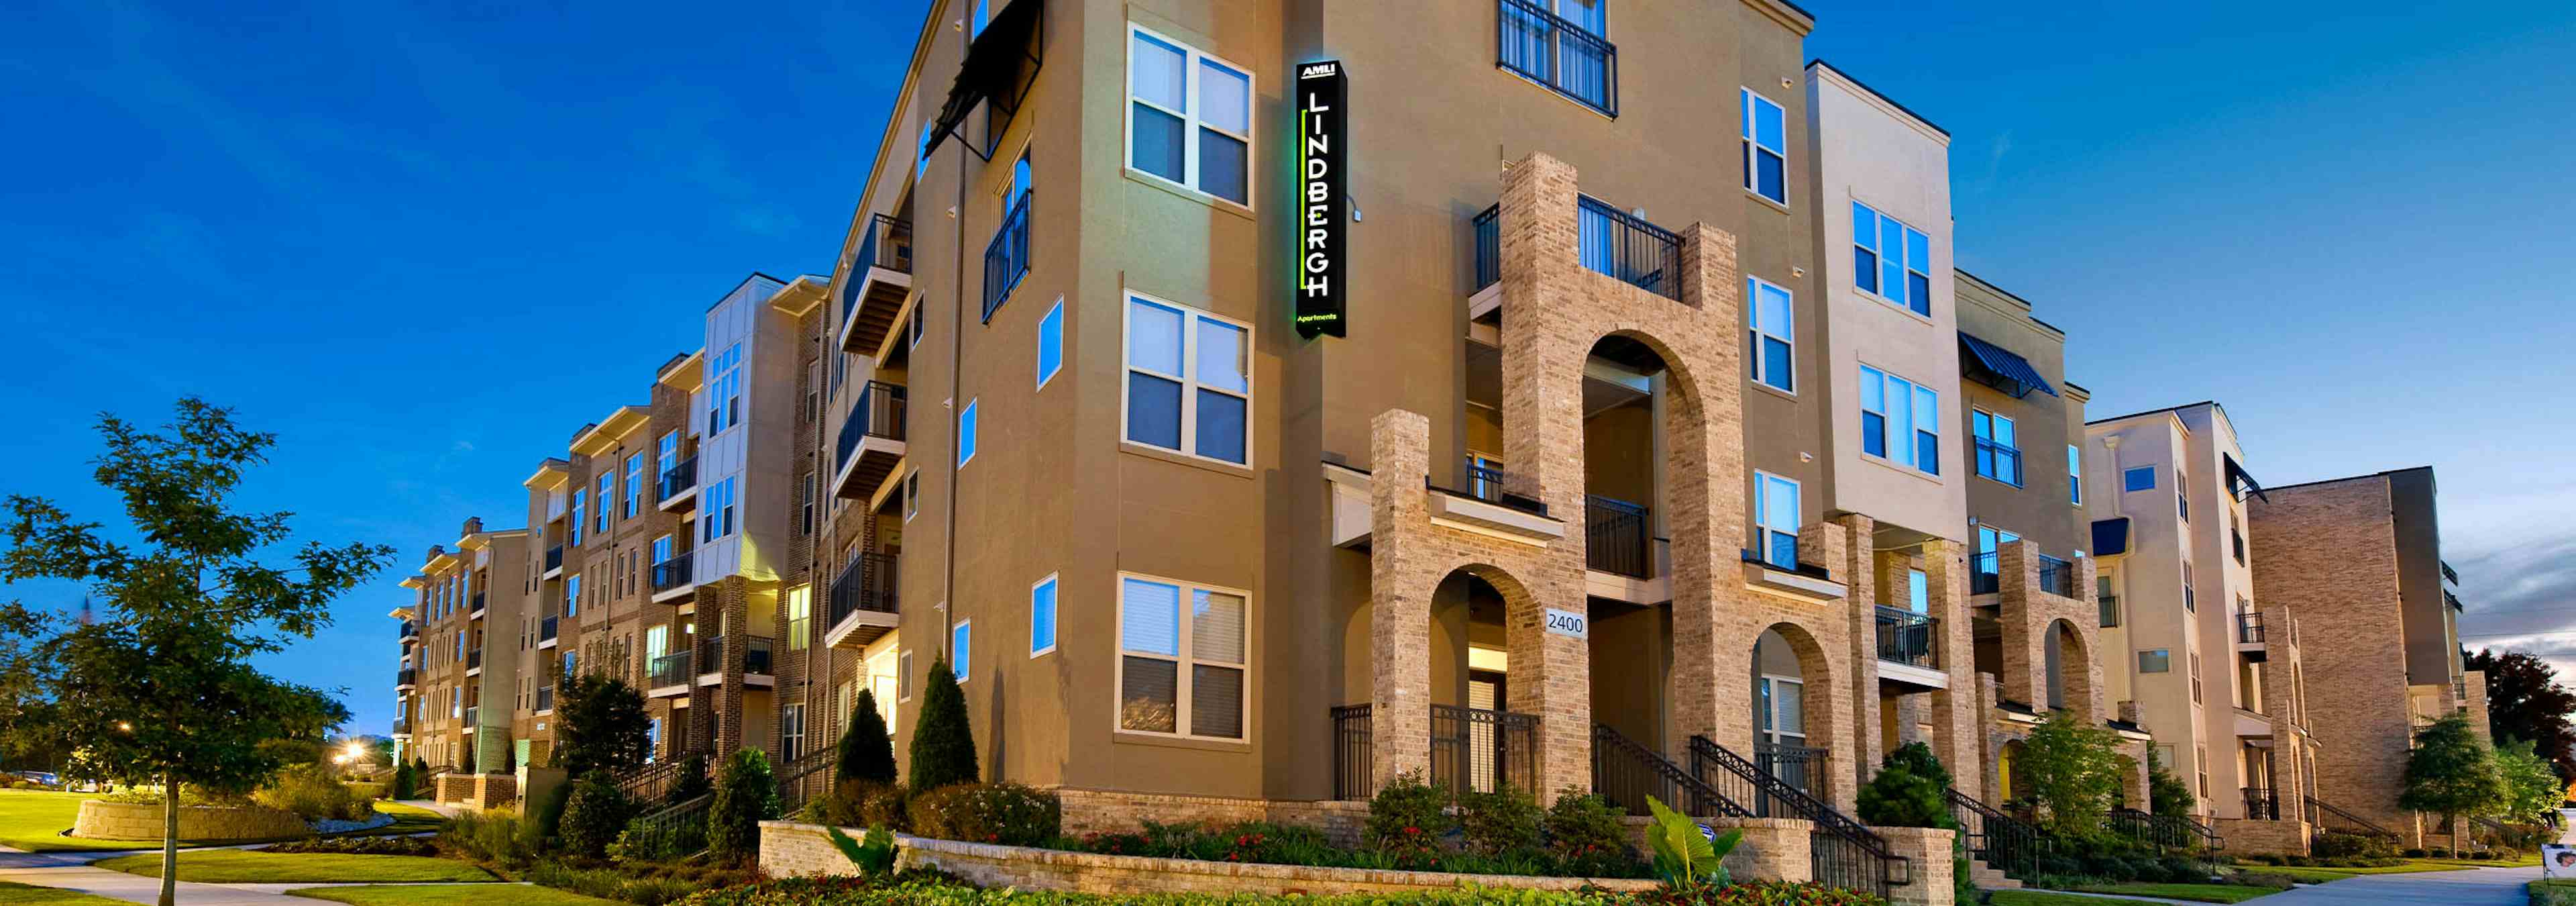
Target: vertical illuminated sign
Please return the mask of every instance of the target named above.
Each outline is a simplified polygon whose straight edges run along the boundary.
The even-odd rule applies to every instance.
[[[1320,61],[1300,64],[1295,85],[1298,192],[1294,286],[1296,328],[1302,336],[1310,339],[1319,335],[1346,336],[1347,271],[1345,233],[1347,223],[1346,82],[1339,61]]]

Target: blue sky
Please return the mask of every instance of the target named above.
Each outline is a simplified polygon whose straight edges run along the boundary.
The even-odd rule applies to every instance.
[[[919,1],[729,10],[658,4],[444,8],[369,1],[213,12],[204,5],[36,0],[0,36],[0,110],[15,137],[0,150],[0,327],[23,344],[0,402],[22,417],[0,446],[0,492],[48,494],[93,519],[116,515],[87,479],[98,410],[157,422],[177,395],[205,395],[283,437],[275,462],[243,492],[247,506],[295,511],[305,536],[395,544],[405,567],[469,515],[516,524],[532,464],[614,403],[638,400],[654,364],[695,344],[696,313],[753,269],[783,274],[827,269],[843,233],[922,13]],[[2350,4],[2093,6],[1811,2],[1822,23],[1807,48],[1950,130],[1960,263],[2037,303],[2042,317],[2069,330],[2072,378],[2093,390],[2096,416],[2215,397],[2234,415],[2258,477],[2277,484],[2430,463],[2441,472],[2448,556],[2463,572],[2471,633],[2576,628],[2576,472],[2571,470],[2576,284],[2575,123],[2562,116],[2576,90],[2576,6],[2490,3],[2471,15],[2407,3],[2379,13]],[[346,689],[361,726],[380,730],[391,716],[392,608],[409,597],[390,577],[341,603],[339,625],[266,665],[298,681]],[[77,588],[40,582],[7,590],[34,605],[73,606]],[[2534,639],[2576,657],[2575,633]]]

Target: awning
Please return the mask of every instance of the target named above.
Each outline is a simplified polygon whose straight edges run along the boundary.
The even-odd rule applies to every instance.
[[[2018,398],[2033,390],[2038,390],[2057,397],[2058,392],[2025,358],[1961,331],[1959,337],[1963,353],[1963,363],[1971,368],[1969,374]]]
[[[2242,466],[2231,454],[2222,453],[2227,486],[2238,501],[2242,502],[2248,491],[2268,502],[2268,498],[2261,486]]]
[[[1007,1],[969,46],[957,78],[920,151],[925,159],[941,142],[953,135],[978,103],[990,101],[1006,114],[996,122],[1005,124],[1016,111],[1041,62],[1036,43],[1044,0]],[[981,157],[985,151],[968,146]]]
[[[2127,553],[2131,526],[2130,519],[2125,516],[2111,519],[2097,520],[2091,523],[2093,555],[2097,557],[2121,555]]]

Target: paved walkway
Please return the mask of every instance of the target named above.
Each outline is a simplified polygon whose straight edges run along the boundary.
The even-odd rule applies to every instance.
[[[160,879],[84,866],[57,867],[0,869],[0,880],[78,891],[135,903],[158,903]],[[234,884],[181,882],[176,885],[177,900],[189,906],[314,906],[317,900],[283,895],[286,890],[320,887],[368,885],[326,883]],[[486,882],[475,886],[504,887],[516,885],[500,882]],[[74,855],[98,858],[97,852]]]

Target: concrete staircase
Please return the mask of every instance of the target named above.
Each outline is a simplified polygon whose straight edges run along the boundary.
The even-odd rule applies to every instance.
[[[2013,879],[1979,859],[1971,858],[1969,862],[1970,878],[1976,887],[1986,890],[2016,890],[2023,889],[2024,885],[2021,881]]]

